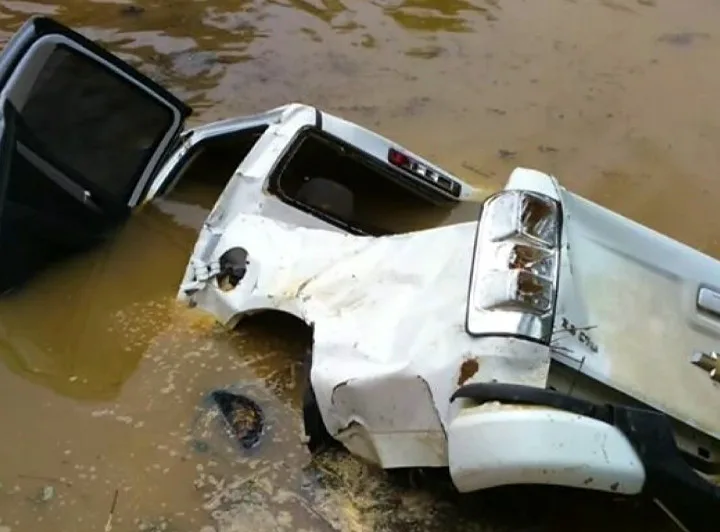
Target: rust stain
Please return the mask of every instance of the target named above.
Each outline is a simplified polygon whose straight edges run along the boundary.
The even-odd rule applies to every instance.
[[[460,368],[460,372],[458,380],[458,385],[461,386],[469,379],[477,373],[479,369],[479,364],[477,360],[473,358],[467,359],[461,364]]]

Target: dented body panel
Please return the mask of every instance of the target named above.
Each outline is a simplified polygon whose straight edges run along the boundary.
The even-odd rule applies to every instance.
[[[205,310],[232,328],[246,315],[267,309],[290,313],[314,328],[310,385],[327,432],[351,451],[386,468],[447,466],[458,490],[469,491],[507,484],[543,483],[629,494],[645,491],[649,479],[634,436],[605,419],[543,406],[529,407],[520,402],[492,405],[454,396],[472,384],[520,385],[532,390],[557,389],[586,398],[587,405],[615,403],[664,412],[672,421],[685,451],[709,463],[717,462],[720,418],[712,414],[720,392],[713,371],[716,363],[711,351],[717,338],[713,314],[696,306],[700,288],[707,289],[701,303],[713,309],[712,279],[720,272],[719,262],[566,191],[552,176],[519,167],[512,173],[505,188],[508,210],[504,212],[486,202],[479,221],[381,237],[353,236],[333,228],[308,225],[247,208],[238,191],[247,184],[229,186],[201,231],[179,291],[179,299]],[[543,284],[529,284],[527,302],[491,287],[491,306],[481,308],[475,277],[500,272],[534,249],[555,266],[545,270]],[[540,216],[560,216],[556,237],[546,240],[539,221],[520,220],[532,233],[481,230],[484,223],[510,224],[521,208],[532,203],[554,207]],[[241,251],[248,258],[236,283],[229,287],[219,281],[224,256]],[[478,249],[506,251],[508,243],[515,252],[509,265],[504,254],[479,264]],[[543,327],[528,327],[530,312],[540,313]],[[541,290],[551,290],[549,298],[532,303]]]
[[[715,438],[720,441],[720,384],[712,379],[709,371],[692,363],[691,359],[696,351],[710,353],[720,347],[720,316],[704,311],[697,306],[699,291],[704,287],[714,287],[720,278],[720,263],[714,259],[575,195],[564,191],[563,196],[567,241],[565,270],[561,273],[555,329],[561,331],[576,328],[575,334],[561,333],[556,336],[558,345],[566,348],[566,360],[587,375]]]
[[[676,420],[720,441],[720,418],[717,407],[720,396],[720,384],[712,376],[715,363],[711,353],[720,347],[720,313],[712,312],[714,298],[720,299],[720,261],[585,199],[563,188],[556,179],[536,171],[523,169],[513,172],[505,189],[531,190],[558,198],[563,209],[562,249],[552,341],[554,359],[602,384],[663,412]]]
[[[327,430],[351,449],[385,467],[447,466],[446,428],[454,413],[449,397],[463,383],[493,380],[545,387],[550,358],[549,347],[514,338],[472,338],[464,332],[464,311],[475,223],[470,223],[382,238],[351,236],[332,231],[295,227],[258,215],[238,215],[223,231],[208,261],[218,261],[224,252],[241,243],[248,253],[247,273],[236,288],[226,292],[212,279],[202,284],[192,280],[199,265],[189,266],[179,296],[210,312],[229,327],[249,313],[268,308],[291,313],[314,327],[311,381]],[[196,247],[195,257],[203,252]]]

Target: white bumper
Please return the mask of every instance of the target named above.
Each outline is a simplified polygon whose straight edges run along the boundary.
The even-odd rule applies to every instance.
[[[615,427],[587,417],[545,407],[510,405],[495,403],[486,404],[462,409],[450,424],[447,432],[449,465],[453,481],[459,491],[468,492],[505,485],[524,484],[548,484],[628,494],[638,494],[645,483],[645,472],[640,459],[624,435]]]

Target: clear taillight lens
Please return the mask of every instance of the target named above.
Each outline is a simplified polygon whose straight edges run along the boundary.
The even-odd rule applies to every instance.
[[[551,198],[534,192],[507,190],[486,200],[478,225],[468,306],[467,325],[468,332],[473,335],[496,334],[511,334],[529,337],[543,341],[548,338],[551,329],[557,277],[560,228],[560,215],[558,203]]]
[[[478,280],[474,303],[477,310],[498,310],[528,312],[539,315],[549,312],[552,301],[553,291],[552,281],[525,271],[516,271],[505,272],[492,272]]]
[[[557,203],[552,199],[535,193],[514,191],[506,191],[487,199],[481,217],[480,223],[487,226],[488,236],[492,242],[506,241],[516,238],[531,244],[552,248],[557,246],[559,234]]]

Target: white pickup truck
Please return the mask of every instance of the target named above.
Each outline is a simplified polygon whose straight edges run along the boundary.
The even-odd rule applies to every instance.
[[[352,234],[340,228],[355,218],[320,229],[267,216],[262,209],[268,185],[263,178],[239,169],[202,229],[180,288],[179,298],[212,314],[229,328],[249,314],[270,310],[292,314],[313,328],[313,341],[305,403],[305,427],[313,450],[329,440],[340,442],[351,451],[386,468],[447,467],[460,492],[511,484],[552,484],[624,494],[642,494],[651,498],[690,531],[716,530],[713,517],[720,504],[720,489],[712,482],[720,467],[720,367],[714,349],[720,340],[720,290],[714,282],[720,262],[566,191],[554,178],[534,170],[516,168],[504,189],[483,202],[478,221],[390,235]]]
[[[179,299],[207,311],[230,328],[252,312],[275,311],[293,315],[313,328],[303,420],[312,450],[330,441],[386,468],[447,467],[459,491],[472,491],[506,484],[550,484],[649,497],[692,532],[715,530],[720,490],[712,480],[720,471],[720,285],[718,261],[571,193],[549,175],[520,167],[513,172],[503,190],[485,199],[467,183],[386,138],[315,108],[297,104],[183,131],[190,109],[172,95],[100,47],[51,19],[35,16],[24,25],[0,55],[0,207],[1,289],[12,288],[53,259],[107,237],[137,206],[169,193],[178,182],[209,171],[227,184],[201,230],[179,290]]]

